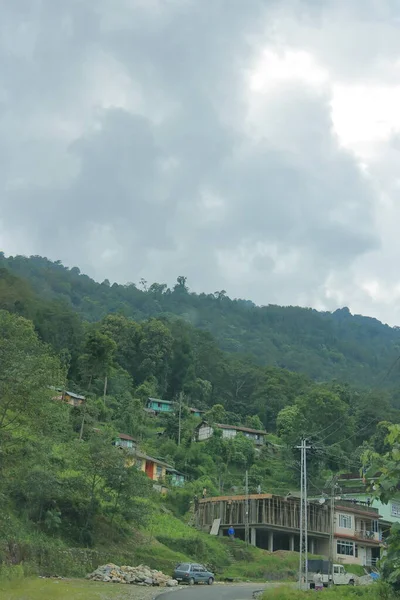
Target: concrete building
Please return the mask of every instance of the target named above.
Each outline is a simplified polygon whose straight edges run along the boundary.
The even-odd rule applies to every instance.
[[[300,534],[300,499],[295,496],[282,497],[270,494],[248,495],[249,509],[249,531],[251,544],[270,551],[283,550],[299,551]],[[341,563],[355,563],[365,566],[373,566],[380,555],[381,534],[379,521],[381,517],[375,508],[357,505],[340,500],[335,508],[334,527],[334,561]],[[223,496],[211,498],[201,499],[196,517],[196,526],[210,533],[212,526],[219,528],[219,535],[226,535],[229,526],[233,525],[237,537],[245,539],[245,496]],[[308,504],[308,527],[309,553],[328,557],[330,553],[331,515],[330,503],[311,499]]]
[[[360,505],[370,506],[378,510],[381,517],[380,523],[383,540],[389,536],[391,526],[395,523],[400,523],[400,494],[395,495],[387,504],[383,504],[379,499],[374,497],[367,489],[367,487],[373,487],[374,483],[373,479],[367,481],[360,477],[358,473],[349,473],[342,476],[338,483],[341,490],[340,494],[342,498],[348,501],[352,501]]]
[[[250,540],[252,545],[272,551],[279,550],[286,550],[299,551],[300,503],[298,498],[277,496],[270,494],[259,495],[249,495],[249,524]],[[219,519],[219,535],[225,535],[230,525],[235,528],[236,536],[245,539],[245,496],[222,496],[211,498],[201,499],[196,517],[196,525],[206,531],[210,531],[215,519]],[[330,507],[316,502],[309,502],[308,511],[309,533],[309,547],[311,553],[326,555],[329,553]]]
[[[380,557],[382,536],[382,528],[380,523],[381,517],[377,509],[373,507],[340,499],[337,502],[335,509],[335,528],[334,532],[336,560],[342,563],[355,563],[364,566],[374,566]]]

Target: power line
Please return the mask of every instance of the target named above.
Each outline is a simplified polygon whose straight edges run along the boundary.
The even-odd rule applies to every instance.
[[[382,378],[369,392],[370,394],[375,391],[378,391],[379,387],[392,372],[396,365],[400,363],[400,354],[393,362]],[[353,438],[373,424],[376,418],[375,416],[368,424],[361,428],[359,428],[357,432],[350,436],[348,436],[344,439],[338,442],[333,443],[329,447],[336,446],[334,445],[340,444],[349,439]],[[323,429],[316,434],[312,434],[317,438],[322,433],[328,429],[339,421],[343,419],[343,416],[340,417]],[[342,428],[340,428],[327,435],[324,439],[320,440],[321,444],[329,437],[335,433],[337,433]]]
[[[342,415],[336,419],[333,423],[331,423],[326,427],[321,430],[315,434],[313,434],[313,437],[318,437],[324,432],[334,425],[340,421],[343,421],[343,415]],[[328,434],[327,438],[328,437],[333,434]],[[325,440],[320,440],[323,441]],[[325,437],[324,439],[326,439]]]

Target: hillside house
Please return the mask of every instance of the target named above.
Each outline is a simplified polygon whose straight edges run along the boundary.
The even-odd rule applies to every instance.
[[[137,441],[132,437],[128,435],[123,433],[119,433],[118,436],[113,443],[114,446],[130,450],[131,451],[135,451],[137,446]]]
[[[162,400],[163,399],[148,398],[146,405],[146,411],[152,414],[157,415],[161,413],[168,413],[173,412],[174,408],[174,404],[172,401]]]
[[[180,487],[184,485],[186,481],[186,475],[178,471],[172,467],[167,467],[166,470],[166,475],[170,477],[171,485],[175,487]]]
[[[205,421],[203,421],[196,427],[194,438],[195,441],[204,441],[208,439],[213,435],[214,427],[222,431],[222,435],[223,439],[232,439],[239,433],[243,434],[246,437],[251,440],[257,445],[263,445],[265,442],[266,431],[258,430],[240,426],[221,424],[216,424],[212,426]]]
[[[60,388],[55,388],[56,392],[61,392],[56,396],[53,397],[53,400],[57,400],[65,402],[70,405],[75,407],[80,406],[84,403],[86,399],[85,396],[74,393],[74,392],[63,390]]]
[[[366,488],[370,486],[373,487],[373,480],[367,481],[360,477],[359,473],[348,473],[341,476],[339,483],[341,490],[341,498],[349,502],[362,506],[372,507],[378,510],[381,517],[380,523],[382,531],[382,536],[384,540],[389,536],[391,526],[395,523],[400,523],[400,493],[394,495],[387,504],[383,504],[378,498],[373,496]],[[380,476],[377,473],[375,477]]]
[[[340,563],[355,563],[364,566],[374,566],[380,557],[380,551],[382,536],[381,516],[376,508],[357,504],[340,499],[335,508],[335,531],[334,529],[336,560]]]
[[[153,457],[147,455],[139,451],[136,451],[134,459],[131,464],[135,466],[140,470],[144,472],[151,480],[156,481],[165,479],[166,473],[167,468],[172,468],[171,466],[160,460]]]
[[[189,409],[192,416],[195,416],[201,418],[205,411],[200,410],[196,408],[191,408]]]

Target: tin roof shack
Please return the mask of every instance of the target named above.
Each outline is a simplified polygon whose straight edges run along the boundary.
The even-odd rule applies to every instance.
[[[196,417],[201,418],[205,411],[196,408],[190,407],[189,410],[191,414],[191,415]]]
[[[223,439],[232,439],[239,433],[243,434],[244,436],[253,441],[255,445],[263,445],[265,442],[266,431],[253,429],[247,427],[222,424],[216,424],[212,426],[204,420],[195,428],[194,440],[199,442],[204,441],[212,437],[215,428],[221,430]]]
[[[170,466],[166,468],[166,474],[173,487],[182,487],[185,483],[187,479],[186,475],[181,472],[178,471],[174,468]]]
[[[132,452],[135,452],[137,447],[137,442],[134,438],[127,434],[121,433],[119,433],[113,443],[114,446],[125,449]]]
[[[60,388],[51,388],[60,393],[53,397],[53,400],[57,400],[65,402],[70,405],[75,407],[80,406],[85,403],[86,397],[78,394],[74,392],[64,390]]]

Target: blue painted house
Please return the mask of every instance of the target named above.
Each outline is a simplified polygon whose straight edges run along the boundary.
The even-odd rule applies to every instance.
[[[173,486],[180,487],[184,485],[187,479],[186,475],[178,471],[172,467],[167,467],[166,470],[166,474],[170,477],[171,485]]]
[[[160,413],[164,413],[173,412],[174,408],[174,403],[171,401],[161,400],[163,399],[148,398],[146,405],[147,411],[151,412],[156,415]]]

